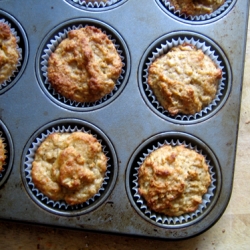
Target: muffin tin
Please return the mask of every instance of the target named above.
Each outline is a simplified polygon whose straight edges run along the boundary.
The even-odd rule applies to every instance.
[[[21,65],[11,81],[0,90],[0,135],[5,141],[7,152],[7,162],[0,177],[0,218],[69,228],[169,239],[182,239],[194,236],[203,232],[212,226],[222,215],[229,201],[232,189],[242,84],[249,3],[245,0],[240,1],[228,0],[216,14],[197,18],[182,16],[167,5],[165,0],[144,0],[142,5],[138,0],[111,0],[104,4],[87,4],[82,0],[38,1],[27,0],[23,4],[23,12],[19,11],[13,0],[0,2],[0,19],[8,22],[20,38],[19,45],[22,51]],[[35,188],[30,177],[30,169],[35,150],[40,141],[53,131],[75,131],[76,129],[94,134],[101,143],[108,157],[108,170],[102,187],[97,195],[85,203],[72,207],[62,202],[52,202]],[[47,61],[49,55],[59,41],[67,36],[67,31],[87,25],[93,25],[103,30],[114,43],[122,59],[123,69],[114,91],[96,103],[77,103],[65,99],[53,91],[46,77]],[[164,144],[183,144],[203,154],[206,158],[212,178],[212,183],[200,206],[196,212],[178,217],[168,217],[150,211],[137,191],[137,171],[140,163],[147,153]],[[223,72],[223,77],[215,100],[208,108],[193,116],[169,116],[158,104],[147,85],[147,68],[152,58],[166,52],[172,46],[186,40],[196,44],[206,53],[218,62]]]

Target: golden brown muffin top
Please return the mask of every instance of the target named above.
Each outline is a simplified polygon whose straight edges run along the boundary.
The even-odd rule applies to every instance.
[[[174,146],[166,145],[159,148],[148,155],[142,164],[139,169],[139,177],[138,181],[139,185],[139,193],[146,201],[149,208],[154,211],[170,216],[179,216],[185,213],[194,212],[202,201],[202,197],[206,192],[211,182],[211,178],[209,172],[208,167],[203,156],[195,151],[184,147],[185,146]]]
[[[210,14],[216,10],[222,5],[224,4],[225,0],[169,0],[169,1],[175,8],[175,10],[180,10],[180,12],[185,14],[194,16],[195,15],[201,15]]]
[[[175,115],[179,113],[189,115],[194,114],[200,111],[211,103],[215,96],[217,91],[219,81],[222,76],[222,70],[206,55],[201,50],[190,44],[185,43],[175,47],[174,47],[167,53],[156,59],[149,67],[148,83],[161,106],[168,111],[171,115]]]
[[[12,75],[17,66],[19,55],[19,53],[17,47],[17,43],[16,38],[12,33],[10,29],[9,25],[6,24],[2,22],[0,22],[0,84],[1,84],[5,81]]]
[[[82,132],[75,132],[71,133],[55,133],[51,134],[44,140],[36,151],[34,160],[32,164],[32,168],[31,173],[33,182],[38,190],[51,199],[55,201],[60,200],[65,200],[67,204],[74,205],[79,204],[84,202],[95,195],[101,187],[107,167],[107,159],[102,150],[102,147],[96,138],[89,134]]]
[[[51,55],[48,62],[48,79],[52,86],[58,93],[67,98],[79,102],[95,102],[111,92],[113,90],[117,80],[121,73],[122,65],[121,59],[114,45],[107,35],[103,33],[100,29],[88,25],[87,27],[69,31],[68,37],[62,41]]]

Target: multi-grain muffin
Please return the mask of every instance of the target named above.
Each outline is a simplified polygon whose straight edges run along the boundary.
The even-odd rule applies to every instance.
[[[206,193],[211,182],[211,179],[208,167],[205,160],[204,156],[191,149],[181,146],[164,145],[151,153],[147,156],[141,166],[140,166],[138,175],[139,193],[145,200],[149,208],[153,211],[164,214],[168,216],[179,216],[186,213],[194,212],[202,202],[202,196]]]
[[[169,114],[173,116],[177,114],[192,115],[200,111],[211,103],[216,95],[219,82],[222,76],[222,70],[212,61],[210,57],[204,54],[202,50],[198,49],[193,45],[186,43],[172,48],[165,54],[156,59],[149,67],[148,76],[148,83],[154,94],[157,100],[164,109],[168,110]]]
[[[1,138],[0,139],[0,173],[3,169],[3,165],[5,164],[6,157],[4,144]]]
[[[79,102],[95,102],[111,92],[114,88],[117,80],[121,74],[122,66],[122,61],[114,45],[107,35],[97,28],[92,26],[86,26],[86,27],[74,30],[68,31],[68,38],[64,39],[57,47],[55,51],[51,54],[48,63],[48,79],[52,86],[58,93],[67,98]]]
[[[67,204],[72,205],[83,203],[98,193],[99,190],[102,185],[107,166],[107,159],[102,150],[102,146],[95,137],[87,133],[81,132],[75,132],[71,133],[54,133],[49,135],[40,145],[35,154],[31,172],[32,180],[38,190],[51,199],[55,201],[64,200]]]
[[[16,37],[12,34],[10,27],[6,24],[2,22],[0,22],[0,84],[4,83],[7,80],[12,76],[17,67],[19,56],[18,48],[17,43]]]
[[[179,10],[181,14],[182,13],[188,15],[194,16],[195,15],[201,15],[210,14],[216,10],[221,6],[224,4],[225,0],[169,0],[170,4],[175,7],[175,10]]]

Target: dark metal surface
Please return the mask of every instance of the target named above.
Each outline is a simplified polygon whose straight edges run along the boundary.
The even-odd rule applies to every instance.
[[[233,1],[228,10],[217,18],[202,22],[195,22],[183,20],[164,10],[159,0],[136,0],[128,0],[106,9],[93,10],[71,5],[70,0],[22,1],[22,7],[13,0],[0,1],[0,18],[9,19],[20,32],[22,38],[23,62],[16,81],[5,91],[0,92],[0,129],[7,133],[12,149],[8,168],[10,173],[0,188],[0,218],[65,227],[135,235],[168,239],[181,239],[197,235],[212,226],[222,215],[229,201],[232,189],[241,95],[249,2],[247,0]],[[25,182],[24,171],[24,164],[27,145],[33,138],[35,133],[50,124],[61,124],[65,119],[90,124],[104,135],[112,146],[116,164],[114,178],[107,196],[97,207],[87,213],[70,216],[54,212],[41,206],[32,197]],[[194,142],[200,142],[216,163],[218,190],[207,213],[194,223],[190,222],[182,226],[175,227],[166,225],[162,226],[141,215],[137,210],[130,193],[129,173],[134,155],[143,143],[153,138],[172,133],[178,137],[190,139]],[[142,66],[145,54],[154,42],[172,33],[193,33],[210,41],[222,53],[231,76],[226,79],[228,88],[219,107],[204,118],[190,122],[171,120],[160,114],[148,103],[141,88]],[[86,20],[92,23],[102,23],[121,43],[125,57],[126,66],[121,89],[111,98],[96,108],[79,108],[59,103],[43,86],[43,78],[40,73],[40,65],[41,50],[46,39],[55,31],[66,23],[78,23]]]

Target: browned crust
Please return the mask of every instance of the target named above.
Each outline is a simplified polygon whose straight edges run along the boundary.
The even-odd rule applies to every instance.
[[[168,53],[156,59],[149,67],[148,83],[161,106],[169,112],[173,116],[179,113],[187,115],[191,115],[202,110],[202,109],[210,104],[215,97],[217,90],[219,81],[222,76],[222,71],[208,56],[191,44],[185,43],[171,49]]]
[[[193,15],[191,16],[197,15],[201,15],[210,14],[216,10],[221,6],[224,4],[225,0],[169,0],[170,4],[175,7],[175,10],[180,10],[181,13],[188,15]]]
[[[148,155],[139,169],[139,177],[138,181],[139,185],[139,193],[146,201],[149,208],[154,211],[170,216],[179,216],[185,213],[194,212],[202,201],[202,196],[206,193],[211,181],[211,179],[205,159],[202,155],[193,150],[180,146],[173,147],[169,145],[165,145]]]
[[[51,55],[48,62],[48,79],[54,89],[63,96],[69,99],[79,102],[95,102],[111,92],[114,88],[116,82],[121,73],[122,65],[121,59],[114,45],[107,35],[103,33],[100,29],[88,25],[87,27],[70,31],[67,38],[62,41]]]
[[[89,134],[81,132],[76,132],[72,133],[54,133],[49,135],[40,146],[35,153],[35,158],[32,164],[32,169],[31,174],[33,182],[40,191],[54,201],[61,200],[65,200],[67,204],[74,205],[79,204],[84,202],[95,195],[101,187],[107,166],[107,159],[104,153],[103,153],[101,145],[96,138]]]
[[[17,66],[19,55],[19,53],[17,47],[17,43],[16,38],[12,33],[9,26],[7,24],[0,22],[0,84],[1,84],[9,78],[13,73]]]

